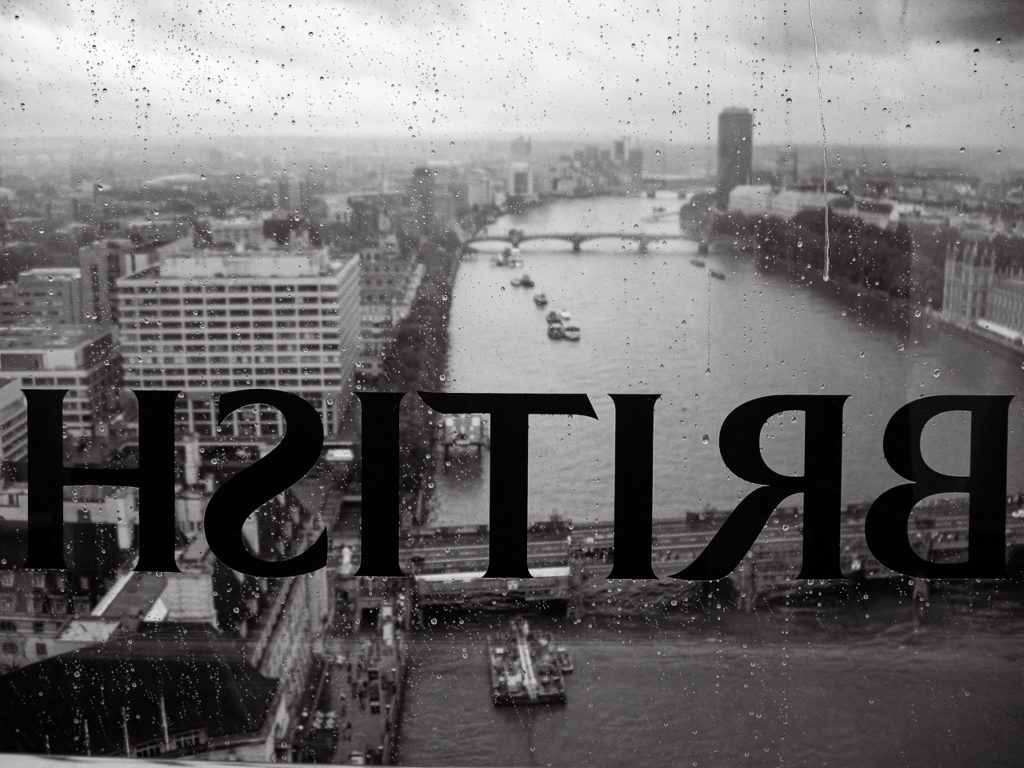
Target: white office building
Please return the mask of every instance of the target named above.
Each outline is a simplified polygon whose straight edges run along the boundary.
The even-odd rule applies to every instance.
[[[331,258],[325,249],[270,249],[234,254],[196,252],[193,256],[169,255],[157,265],[118,281],[119,319],[126,386],[132,388],[177,389],[185,393],[178,407],[179,432],[197,434],[202,442],[252,443],[279,437],[284,431],[283,416],[273,408],[246,408],[233,413],[218,429],[215,404],[218,394],[239,389],[268,388],[298,394],[319,410],[327,436],[337,435],[351,395],[360,324],[359,265],[358,257]]]

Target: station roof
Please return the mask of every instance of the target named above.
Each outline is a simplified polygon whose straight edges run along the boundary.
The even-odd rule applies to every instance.
[[[202,729],[212,738],[260,732],[276,689],[275,681],[263,676],[243,661],[240,643],[227,641],[210,630],[177,628],[145,634],[117,635],[110,642],[57,656],[20,668],[0,678],[0,752],[27,752],[65,754],[86,754],[86,723],[89,736],[89,750],[94,754],[118,754],[124,751],[124,729],[127,721],[130,744],[137,745],[160,739],[163,734],[162,706],[170,735]]]

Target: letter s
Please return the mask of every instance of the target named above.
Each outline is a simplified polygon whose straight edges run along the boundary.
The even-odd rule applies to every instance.
[[[246,546],[242,534],[242,527],[247,518],[261,505],[290,487],[304,476],[318,461],[323,443],[323,430],[319,414],[311,404],[294,394],[266,389],[250,389],[225,393],[219,397],[218,416],[221,422],[234,411],[247,405],[264,404],[272,406],[285,416],[286,430],[281,442],[268,454],[230,479],[209,501],[204,518],[204,528],[211,552],[227,566],[239,572],[258,577],[289,577],[313,572],[327,565],[327,531],[322,531],[315,543],[301,554],[287,560],[269,561],[254,558]]]

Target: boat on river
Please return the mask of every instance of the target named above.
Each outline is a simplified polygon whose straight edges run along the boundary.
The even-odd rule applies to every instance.
[[[519,250],[514,251],[506,247],[500,255],[492,259],[492,266],[516,268],[523,266],[523,260],[515,257]]]
[[[711,277],[721,280],[725,280],[727,276],[723,273],[715,270],[710,270]]]
[[[547,334],[549,339],[558,340],[565,338],[564,328],[560,322],[555,323],[548,324]]]
[[[554,311],[550,311],[546,316],[546,320],[549,325],[554,324],[561,324],[562,320],[558,312]]]
[[[544,293],[539,293],[533,297],[533,301],[537,307],[545,307],[548,303],[548,299]]]
[[[566,325],[563,329],[563,336],[566,340],[573,341],[579,341],[581,337],[581,332],[579,327],[575,325]]]
[[[562,664],[558,653],[559,647],[550,634],[534,634],[525,619],[515,619],[506,634],[489,637],[487,645],[488,662],[490,674],[492,704],[497,705],[565,704],[567,700]]]

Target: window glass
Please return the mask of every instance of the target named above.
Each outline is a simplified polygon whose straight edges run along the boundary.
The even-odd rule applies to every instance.
[[[0,548],[0,765],[36,765],[25,756],[444,766],[1019,765],[1024,549],[1024,139],[1019,124],[1024,18],[1014,0],[849,3],[830,0],[584,3],[386,2],[4,3],[0,16]]]

